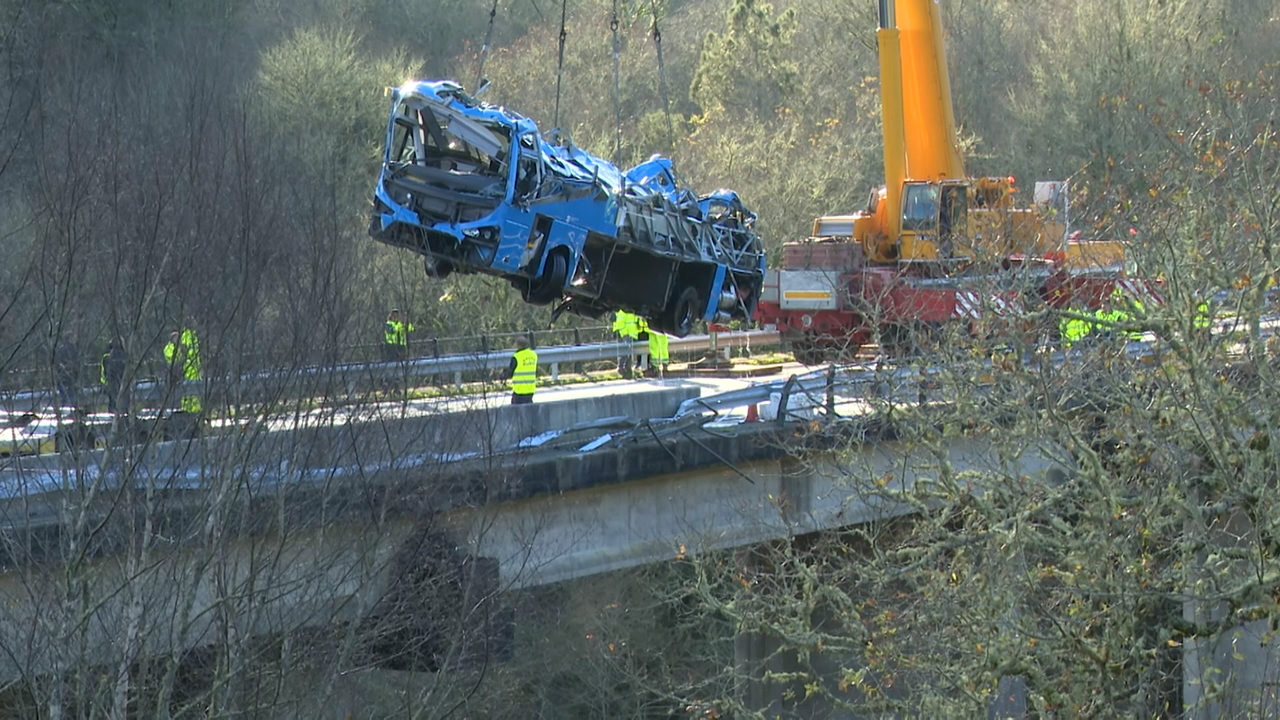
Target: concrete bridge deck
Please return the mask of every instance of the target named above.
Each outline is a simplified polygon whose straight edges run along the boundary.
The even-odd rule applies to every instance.
[[[308,418],[287,432],[248,423],[222,435],[184,441],[12,459],[1,471],[0,592],[10,619],[0,630],[0,646],[25,650],[0,656],[0,679],[54,671],[69,661],[59,643],[73,615],[83,612],[81,661],[108,660],[128,637],[146,637],[146,652],[165,654],[218,641],[227,634],[276,636],[299,628],[363,622],[389,614],[388,599],[437,592],[440,579],[490,598],[502,590],[566,580],[703,550],[730,547],[902,511],[853,494],[839,470],[791,461],[797,425],[709,423],[706,416],[672,417],[681,403],[698,394],[697,387],[632,386],[588,400],[480,407],[446,414],[353,419],[339,414]],[[879,428],[880,440],[864,446],[866,477],[894,476],[910,484],[923,470],[910,460],[913,450]],[[980,443],[959,443],[951,451],[957,464],[996,461]],[[1018,472],[1037,472],[1050,461],[1028,455]],[[406,570],[425,563],[439,568],[428,576]],[[75,597],[94,598],[84,608]]]
[[[501,643],[501,593],[676,557],[897,516],[910,509],[887,501],[879,491],[936,481],[940,465],[1049,482],[1062,475],[1065,458],[1052,446],[996,447],[980,433],[951,436],[942,449],[915,441],[916,428],[868,410],[834,428],[846,452],[831,454],[831,437],[802,422],[737,423],[675,411],[702,391],[698,386],[629,383],[591,398],[513,406],[484,402],[446,412],[321,411],[288,421],[246,422],[207,438],[10,459],[0,471],[0,597],[8,615],[0,632],[0,681],[58,674],[76,666],[120,664],[121,657],[172,656],[246,637],[278,638],[302,631],[388,627],[385,637],[440,637],[447,622],[463,628],[472,652]],[[432,649],[406,667],[431,670]],[[377,651],[398,659],[408,652],[394,643]]]

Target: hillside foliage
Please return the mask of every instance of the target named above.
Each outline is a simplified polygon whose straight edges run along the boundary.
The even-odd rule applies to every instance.
[[[1131,307],[1131,331],[1149,333],[1167,350],[1158,363],[1134,364],[1103,348],[1078,367],[1024,364],[1032,348],[1008,341],[981,348],[944,335],[918,365],[949,361],[938,383],[962,401],[918,423],[917,449],[935,455],[931,483],[898,489],[856,466],[859,444],[834,450],[851,494],[913,506],[918,518],[690,559],[582,586],[531,591],[532,624],[548,634],[521,640],[549,659],[493,670],[493,684],[417,695],[416,716],[438,716],[440,696],[478,718],[568,707],[579,717],[750,716],[740,688],[762,676],[735,663],[734,636],[756,634],[793,662],[774,687],[788,712],[815,696],[855,714],[979,717],[1014,677],[1041,716],[1161,716],[1176,700],[1169,650],[1249,622],[1276,623],[1280,594],[1275,493],[1280,446],[1275,351],[1260,340],[1280,270],[1280,0],[942,1],[953,97],[969,174],[1015,176],[1025,198],[1034,180],[1071,180],[1072,226],[1089,237],[1130,239],[1134,270],[1162,283],[1163,306]],[[518,332],[546,326],[548,316],[502,282],[472,275],[429,281],[416,257],[373,242],[366,231],[387,106],[382,89],[410,78],[490,79],[486,98],[552,127],[556,118],[576,144],[625,166],[663,152],[693,188],[733,187],[759,215],[759,228],[775,258],[785,240],[808,236],[814,216],[860,210],[882,175],[874,3],[867,0],[567,0],[563,63],[559,62],[560,5],[519,0],[231,0],[220,4],[190,0],[0,0],[0,370],[49,369],[51,350],[70,338],[94,358],[109,338],[122,337],[139,378],[179,322],[199,325],[210,373],[339,361],[351,346],[378,343],[388,307],[401,307],[426,337]],[[1034,448],[1072,471],[1039,485],[1004,466],[954,473],[943,450],[974,432],[1009,455]],[[1199,304],[1214,297],[1213,322],[1234,324],[1214,342],[1197,335]],[[67,584],[61,630],[79,623],[75,581]],[[994,390],[975,386],[993,362],[1003,371]],[[219,717],[219,691],[190,702]],[[1208,532],[1233,538],[1217,548],[1198,539]],[[122,689],[110,707],[122,717],[130,700]],[[126,687],[132,656],[119,661]]]
[[[489,98],[551,126],[558,103],[561,123],[578,145],[627,165],[659,152],[673,155],[686,181],[701,189],[732,186],[754,207],[770,247],[806,234],[813,216],[858,209],[881,173],[873,3],[736,0],[637,3],[584,0],[567,4],[564,64],[558,63],[559,14],[532,2],[497,3],[491,29],[488,2],[373,3],[356,0],[162,4],[107,0],[71,5],[45,0],[11,0],[3,4],[5,74],[0,83],[4,147],[0,149],[4,310],[0,348],[17,362],[66,330],[92,343],[127,334],[146,347],[181,314],[193,313],[238,345],[306,342],[311,347],[369,342],[387,306],[404,306],[434,335],[459,327],[514,331],[543,325],[547,319],[496,282],[471,277],[429,284],[406,254],[373,245],[363,232],[385,112],[382,88],[410,77],[453,77],[474,85],[485,37],[491,37],[482,72],[494,82]],[[1046,8],[996,0],[968,0],[943,4],[955,103],[971,174],[1012,175],[1022,181],[1070,178],[1077,190],[1078,223],[1089,235],[1110,236],[1142,222],[1135,204],[1150,198],[1177,138],[1196,141],[1213,111],[1267,121],[1255,86],[1275,74],[1275,4],[1262,1],[1062,3]],[[616,81],[610,20],[617,18],[618,65]]]

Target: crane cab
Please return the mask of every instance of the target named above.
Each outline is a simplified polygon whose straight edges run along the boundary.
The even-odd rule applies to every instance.
[[[900,233],[898,244],[898,260],[902,262],[923,261],[949,261],[955,259],[958,246],[967,234],[967,223],[969,187],[966,181],[955,180],[938,182],[908,182],[903,184]]]
[[[968,216],[970,205],[970,185],[965,180],[946,180],[938,182],[911,181],[903,183],[900,194],[901,204],[894,219],[888,216],[889,193],[883,188],[873,195],[867,209],[854,216],[832,216],[820,218],[815,222],[815,236],[840,235],[832,230],[840,225],[851,225],[852,234],[864,247],[869,262],[873,264],[892,264],[902,262],[936,262],[963,259],[968,231]],[[895,237],[893,231],[895,225],[900,229]]]
[[[898,237],[890,237],[892,223],[886,213],[887,193],[881,192],[875,212],[864,213],[858,236],[862,240],[872,264],[918,263],[944,271],[966,264],[997,264],[1012,256],[1039,256],[1060,248],[1065,228],[1059,219],[1047,217],[1036,210],[1015,207],[1013,178],[981,177],[968,179],[933,181],[907,181],[902,184]]]

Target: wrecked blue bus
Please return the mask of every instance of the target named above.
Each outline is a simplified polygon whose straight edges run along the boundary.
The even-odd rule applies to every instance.
[[[593,318],[621,308],[644,316],[655,330],[684,337],[698,321],[719,322],[750,319],[760,295],[765,266],[764,246],[752,226],[755,218],[734,191],[723,190],[701,197],[678,185],[670,160],[657,156],[624,172],[552,134],[545,139],[533,121],[470,96],[454,81],[422,81],[391,89],[392,100],[382,167],[376,187],[370,234],[377,240],[422,254],[427,274],[440,279],[452,273],[483,273],[509,280],[526,301]]]

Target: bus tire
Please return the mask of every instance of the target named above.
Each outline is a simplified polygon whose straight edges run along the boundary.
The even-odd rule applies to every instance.
[[[530,280],[527,291],[524,296],[526,302],[537,305],[546,305],[561,297],[567,274],[568,261],[564,253],[557,251],[547,257],[541,274],[536,278]]]
[[[664,319],[667,332],[672,335],[679,338],[687,336],[692,330],[694,325],[699,318],[698,313],[699,298],[697,290],[692,287],[686,287],[669,307]]]

